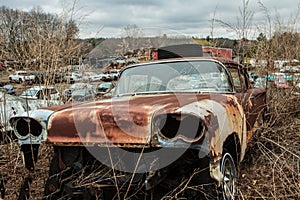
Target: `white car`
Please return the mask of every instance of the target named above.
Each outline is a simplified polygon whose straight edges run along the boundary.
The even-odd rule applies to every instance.
[[[94,82],[101,81],[102,77],[102,74],[98,74],[94,72],[85,72],[82,76],[82,80],[85,82]]]
[[[30,109],[29,105],[27,105],[25,100],[18,97],[7,94],[4,92],[0,92],[0,133],[4,133],[12,130],[11,125],[10,127],[9,121],[10,117],[21,114],[29,110],[31,110]],[[3,138],[1,139],[6,139],[4,138]]]
[[[15,96],[10,95],[5,92],[0,92],[0,136],[2,134],[0,137],[0,140],[4,140],[8,141],[12,140],[8,134],[3,134],[8,132],[12,131],[12,128],[9,123],[9,119],[14,116],[23,114],[24,113],[38,109],[42,107],[58,105],[62,103],[61,102],[56,100],[38,100],[26,99]],[[30,92],[32,91],[34,90],[30,90]]]
[[[59,100],[60,98],[60,94],[57,89],[52,86],[34,86],[24,91],[20,96],[21,98],[30,99],[50,100]]]
[[[15,72],[8,77],[10,82],[16,82],[21,83],[27,81],[34,81],[35,79],[35,75],[31,74],[27,73],[29,72],[23,71],[17,71]]]
[[[120,70],[114,69],[112,70],[110,70],[109,73],[111,77],[112,80],[117,80],[118,79],[120,74]]]

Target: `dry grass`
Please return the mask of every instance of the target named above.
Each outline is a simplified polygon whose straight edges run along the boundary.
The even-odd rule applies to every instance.
[[[1,174],[4,180],[6,192],[5,199],[17,199],[18,197],[20,187],[23,182],[23,178],[27,176],[27,170],[25,170],[23,163],[21,150],[20,151],[17,143],[12,143],[10,144],[1,145],[1,164],[0,168],[1,170]],[[34,177],[35,181],[33,181],[30,187],[31,197],[30,199],[41,199],[43,194],[44,186],[47,177],[49,166],[49,162],[51,158],[52,153],[51,151],[51,147],[46,145],[42,145],[40,151],[39,158],[39,162],[37,162],[35,173],[31,175]]]
[[[296,96],[290,95],[289,91],[283,92],[275,89],[269,93],[268,112],[269,116],[252,141],[248,152],[241,166],[240,180],[239,185],[239,199],[300,199],[300,96]]]

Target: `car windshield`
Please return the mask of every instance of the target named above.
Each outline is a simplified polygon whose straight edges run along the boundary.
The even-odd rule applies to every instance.
[[[18,74],[21,76],[26,76],[28,74],[25,72],[23,72]]]
[[[97,87],[100,88],[110,88],[112,84],[110,83],[102,83]]]
[[[72,96],[83,96],[90,95],[92,92],[92,90],[86,89],[77,89],[79,90],[74,90],[76,91],[72,92]]]
[[[14,86],[10,85],[6,85],[2,87],[6,88],[4,89],[10,90],[14,89]]]
[[[90,86],[84,83],[76,83],[72,85],[68,88],[71,90],[79,89],[86,88],[90,87]]]
[[[223,66],[217,62],[210,60],[203,60],[199,61],[178,61],[168,62],[152,63],[143,65],[139,65],[135,67],[130,67],[123,71],[114,95],[145,93],[174,92],[231,92],[233,91],[229,80],[227,72]]]
[[[22,96],[35,96],[35,94],[39,91],[34,89],[33,89],[29,89],[25,91],[22,93]]]

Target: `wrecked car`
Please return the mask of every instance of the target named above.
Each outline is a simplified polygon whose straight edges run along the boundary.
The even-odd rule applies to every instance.
[[[44,142],[52,145],[54,150],[44,194],[45,199],[71,198],[98,199],[137,199],[146,198],[153,199],[186,197],[184,198],[194,199],[203,197],[215,199],[234,199],[236,188],[239,164],[244,158],[248,143],[255,132],[262,119],[265,103],[265,88],[252,88],[246,70],[236,62],[210,58],[175,58],[146,63],[136,64],[126,67],[122,71],[112,98],[39,109],[22,115],[13,117],[9,120],[24,154],[26,168],[30,171],[34,170],[34,165],[37,161],[39,146]]]
[[[12,116],[19,115],[29,110],[29,107],[27,103],[26,105],[26,101],[18,97],[10,95],[5,92],[0,92],[0,141],[3,142],[7,142],[11,141],[14,136],[11,134],[12,128],[9,123],[9,120]]]
[[[18,116],[31,110],[35,110],[42,107],[53,105],[57,105],[62,104],[58,101],[50,101],[52,102],[45,100],[31,100],[25,99],[12,95],[11,95],[6,92],[4,92],[0,91],[0,141],[3,142],[9,142],[16,137],[12,134],[12,130],[13,130],[9,122],[9,119],[14,116]]]

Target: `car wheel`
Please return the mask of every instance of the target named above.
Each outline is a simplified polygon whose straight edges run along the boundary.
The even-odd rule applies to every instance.
[[[235,195],[236,186],[237,172],[236,166],[234,160],[229,152],[225,152],[222,157],[220,165],[221,171],[223,175],[223,180],[221,186],[221,195],[224,200],[233,200]]]

